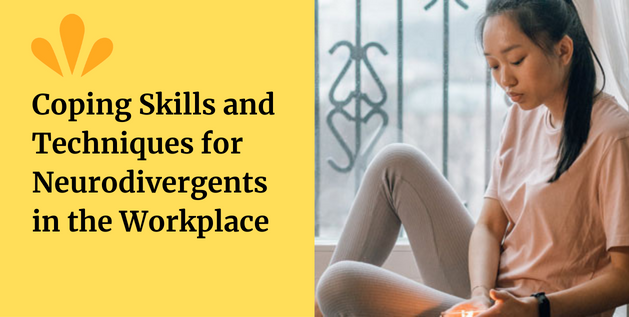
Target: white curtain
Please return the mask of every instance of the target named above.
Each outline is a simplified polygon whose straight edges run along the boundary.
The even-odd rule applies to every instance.
[[[620,103],[627,109],[629,102],[629,1],[625,0],[574,0],[575,4],[577,8],[589,38],[604,68],[607,81],[605,91],[615,96]]]
[[[629,102],[629,1],[625,0],[575,0],[574,2],[593,47],[603,66],[606,77],[606,84],[605,91],[612,95],[627,109]],[[629,307],[625,307],[616,310],[614,317],[629,317]],[[603,83],[599,73],[599,83]]]

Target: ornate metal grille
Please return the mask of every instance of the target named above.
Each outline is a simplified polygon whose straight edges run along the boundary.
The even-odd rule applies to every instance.
[[[320,47],[320,0],[315,0],[315,195],[315,237],[320,235],[322,163],[329,165],[328,170],[343,174],[354,172],[354,192],[358,187],[363,173],[368,163],[367,158],[373,153],[376,146],[391,123],[391,115],[396,119],[396,142],[404,142],[404,19],[403,0],[396,0],[396,47],[386,48],[384,44],[374,41],[363,40],[362,24],[363,0],[355,0],[354,12],[355,18],[353,43],[348,38],[337,41],[326,51]],[[442,157],[441,166],[443,175],[447,178],[448,174],[450,115],[450,51],[450,0],[440,0],[443,4],[442,65],[443,78],[442,87]],[[338,55],[342,50],[348,53],[347,59],[336,75],[327,93],[325,103],[331,105],[323,118],[321,106],[321,54]],[[485,127],[484,176],[484,185],[488,184],[492,155],[491,147],[492,139],[492,89],[489,70],[485,67],[485,106],[484,123]],[[367,54],[377,59],[388,55],[391,49],[396,50],[396,99],[397,109],[387,103],[390,93],[380,77],[381,69],[377,68]],[[342,150],[342,157],[334,156],[321,157],[321,138],[324,130],[333,137],[328,141],[335,142]],[[339,85],[353,79],[353,89],[339,99]],[[365,80],[371,80],[377,88],[377,94],[364,89]],[[422,9],[427,12],[434,9],[439,0],[430,0]],[[453,0],[454,4],[465,10],[469,8],[468,4],[461,0]],[[339,120],[346,127],[351,125],[352,133],[342,132],[339,128]],[[381,123],[367,131],[367,126],[372,119]],[[353,74],[349,72],[353,66]]]

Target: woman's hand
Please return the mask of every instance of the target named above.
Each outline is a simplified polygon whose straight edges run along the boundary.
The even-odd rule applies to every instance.
[[[478,317],[502,316],[517,317],[539,317],[537,299],[533,297],[518,298],[505,291],[497,291],[492,289],[489,294],[490,296],[495,302],[493,306],[487,310],[481,313]]]
[[[490,308],[491,304],[490,298],[484,295],[478,295],[474,296],[470,299],[457,304],[451,308],[446,311],[446,313],[459,313],[464,310],[469,312],[472,311],[484,311]]]

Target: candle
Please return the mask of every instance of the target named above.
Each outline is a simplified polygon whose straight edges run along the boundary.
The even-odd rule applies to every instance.
[[[467,311],[463,310],[459,312],[441,313],[440,317],[472,317],[476,316],[481,312],[479,311]]]

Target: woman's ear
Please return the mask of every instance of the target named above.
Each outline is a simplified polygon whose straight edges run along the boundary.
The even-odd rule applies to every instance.
[[[560,58],[561,62],[564,66],[568,65],[572,59],[573,53],[573,41],[568,35],[564,35],[564,37],[556,44],[555,49],[556,54]]]

